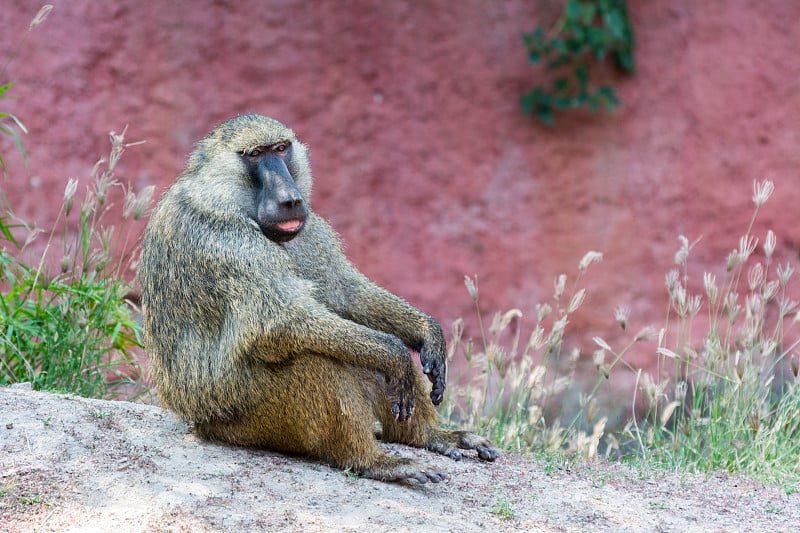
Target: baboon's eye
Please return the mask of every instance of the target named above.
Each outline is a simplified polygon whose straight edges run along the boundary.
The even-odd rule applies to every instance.
[[[290,143],[286,142],[280,142],[271,146],[271,150],[275,152],[285,152],[288,148]]]
[[[243,155],[250,157],[256,157],[262,154],[263,152],[263,148],[261,147],[256,147],[243,151]]]

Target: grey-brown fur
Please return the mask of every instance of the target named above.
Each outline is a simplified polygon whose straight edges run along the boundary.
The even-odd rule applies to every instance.
[[[255,219],[260,196],[246,170],[242,153],[251,148],[286,141],[292,148],[285,165],[308,208],[312,181],[306,150],[291,130],[271,118],[247,114],[224,122],[198,143],[182,175],[163,196],[152,215],[145,234],[140,271],[146,347],[149,353],[152,377],[163,404],[194,423],[198,433],[206,438],[317,458],[377,479],[439,481],[446,476],[436,469],[414,461],[390,456],[381,451],[372,432],[375,419],[382,424],[382,439],[415,445],[459,459],[459,449],[476,449],[481,459],[492,460],[499,454],[486,439],[470,433],[441,430],[432,400],[439,404],[444,389],[445,343],[437,321],[369,281],[345,258],[333,229],[309,209],[305,225],[296,237],[281,243],[266,238]],[[429,398],[429,386],[407,350],[420,350],[422,364],[434,386]]]

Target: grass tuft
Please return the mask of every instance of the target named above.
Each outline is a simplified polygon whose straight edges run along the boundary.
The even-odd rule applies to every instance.
[[[94,166],[78,213],[72,219],[79,182],[70,178],[66,186],[62,205],[52,229],[48,232],[30,226],[14,214],[4,192],[0,187],[0,325],[0,385],[28,381],[37,389],[65,391],[87,396],[108,396],[111,385],[135,381],[140,372],[134,351],[140,344],[141,328],[134,318],[134,305],[125,298],[131,287],[124,279],[135,255],[129,246],[132,228],[130,224],[123,237],[102,220],[112,207],[109,197],[114,189],[122,189],[126,199],[122,219],[141,218],[150,204],[153,188],[147,188],[137,195],[121,185],[114,177],[117,164],[125,149],[135,143],[124,143],[124,132],[110,134],[111,150],[107,160],[102,159]],[[10,53],[0,72],[0,100],[8,98],[12,83],[3,81],[8,66],[30,33],[45,20],[53,7],[45,4],[35,15],[19,43]],[[22,122],[11,113],[0,113],[0,137],[12,138],[25,164],[25,154],[20,135],[27,131]],[[36,243],[42,234],[49,235],[42,249]],[[5,160],[0,153],[0,169],[7,178]],[[36,257],[33,248],[42,251]]]
[[[674,268],[666,274],[665,320],[660,330],[650,327],[639,330],[623,348],[615,349],[601,337],[594,337],[594,351],[565,350],[563,340],[571,315],[584,301],[585,292],[579,283],[588,266],[602,257],[592,251],[581,260],[575,280],[567,290],[567,275],[557,276],[554,286],[554,306],[540,303],[528,342],[520,342],[520,310],[497,313],[487,331],[478,307],[478,279],[467,279],[467,288],[476,305],[480,340],[463,339],[463,321],[454,322],[449,359],[461,352],[467,363],[466,384],[453,387],[445,399],[443,418],[453,426],[476,427],[510,450],[543,450],[591,459],[604,455],[618,457],[651,467],[698,472],[724,470],[783,485],[788,493],[800,487],[800,342],[792,328],[800,319],[800,304],[789,297],[789,286],[796,269],[792,264],[773,264],[777,238],[770,229],[761,245],[753,230],[758,213],[775,189],[771,181],[755,182],[752,198],[755,208],[743,234],[724,261],[720,273],[705,272],[699,281],[692,280],[689,259],[698,242],[681,235]],[[619,403],[619,392],[601,387],[613,371],[627,367],[636,377],[629,422],[622,428],[610,428],[600,406]],[[593,387],[581,393],[577,414],[567,413],[561,406],[565,391],[576,392],[575,365],[580,358],[591,358],[597,372]],[[625,357],[640,342],[645,350],[652,346],[656,368],[634,368]],[[613,311],[614,320],[623,331],[628,327],[630,310],[624,304]],[[601,439],[607,445],[601,455]]]
[[[114,206],[107,200],[112,190],[119,188],[139,208],[123,215],[126,219],[141,216],[153,192],[150,187],[135,195],[114,179],[116,165],[126,146],[123,134],[111,134],[112,147],[108,160],[101,160],[95,165],[78,212],[71,220],[78,180],[68,180],[60,213],[39,256],[29,252],[45,232],[22,223],[12,227],[2,222],[13,216],[8,209],[0,219],[5,245],[0,252],[0,377],[0,384],[30,381],[35,389],[66,391],[86,396],[102,397],[110,394],[112,384],[135,383],[140,371],[134,350],[141,345],[141,328],[134,318],[134,304],[125,298],[132,288],[123,278],[135,265],[133,251],[129,249],[131,224],[124,235],[118,235],[113,227],[104,224],[103,218]],[[27,233],[23,245],[11,235],[21,230]]]

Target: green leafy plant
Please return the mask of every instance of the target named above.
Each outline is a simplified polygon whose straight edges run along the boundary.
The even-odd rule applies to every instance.
[[[124,133],[111,135],[111,152],[107,161],[101,159],[94,167],[76,220],[69,219],[75,203],[78,181],[70,179],[67,184],[61,209],[43,247],[37,247],[37,238],[44,232],[25,223],[14,214],[2,188],[0,192],[0,316],[0,385],[28,380],[37,389],[69,391],[88,396],[107,396],[112,383],[131,382],[138,374],[138,362],[133,351],[140,346],[141,327],[135,319],[133,304],[125,299],[131,287],[124,279],[126,266],[132,265],[134,255],[129,246],[131,228],[120,238],[114,227],[104,224],[103,219],[111,208],[110,197],[114,189],[122,189],[125,199],[123,219],[140,219],[147,209],[153,190],[150,186],[137,195],[114,179],[115,168],[125,148]],[[0,117],[0,134],[11,137],[26,164],[20,133],[27,133],[22,121],[11,113],[1,112]],[[23,37],[0,71],[0,81],[4,77],[9,64],[31,31],[45,19],[53,6],[44,5],[35,16]],[[0,85],[0,99],[7,99],[12,83]],[[52,255],[59,242],[61,255],[60,261]],[[7,169],[5,161],[0,155],[0,164],[5,177]]]
[[[514,509],[506,497],[502,497],[488,512],[495,515],[503,520],[510,520],[514,518],[516,513],[515,509]]]
[[[549,124],[555,121],[555,111],[583,107],[593,111],[603,107],[612,112],[619,104],[615,89],[606,85],[594,88],[590,82],[590,65],[592,60],[602,61],[608,56],[623,72],[634,72],[634,35],[627,13],[626,0],[568,0],[565,5],[564,12],[551,29],[536,28],[533,32],[523,35],[523,41],[527,49],[530,62],[534,64],[544,63],[548,71],[555,73],[549,90],[539,86],[521,97],[522,110],[527,114],[535,114],[538,119]]]
[[[125,298],[132,288],[122,277],[136,255],[128,248],[131,226],[125,235],[117,235],[114,227],[105,225],[102,220],[112,207],[109,197],[114,189],[122,189],[125,198],[123,220],[136,220],[145,215],[154,188],[148,187],[137,195],[114,179],[115,168],[125,148],[124,133],[110,135],[112,147],[108,161],[100,159],[94,168],[76,220],[77,230],[73,235],[69,218],[73,211],[78,181],[70,179],[67,184],[61,209],[40,256],[32,264],[23,257],[43,231],[31,229],[22,248],[15,253],[4,247],[0,253],[0,270],[3,290],[0,299],[0,384],[28,381],[37,389],[70,391],[85,396],[107,396],[110,383],[131,382],[131,376],[139,375],[134,349],[140,346],[141,327],[135,319],[133,305]],[[60,243],[61,259],[51,258],[55,242]]]

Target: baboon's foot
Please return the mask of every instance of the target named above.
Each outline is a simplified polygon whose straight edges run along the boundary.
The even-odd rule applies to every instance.
[[[500,450],[494,446],[489,440],[476,434],[465,431],[433,430],[430,441],[426,444],[425,448],[429,450],[449,457],[454,460],[459,460],[463,457],[460,449],[465,450],[476,450],[479,458],[485,461],[493,461],[500,455]]]
[[[446,479],[447,475],[435,467],[429,466],[407,458],[399,458],[386,455],[377,460],[375,464],[361,471],[361,475],[365,477],[382,481],[394,481],[415,480],[419,483],[426,483],[429,481],[433,483],[437,483]]]

